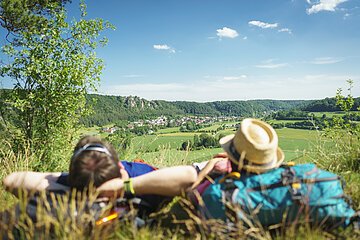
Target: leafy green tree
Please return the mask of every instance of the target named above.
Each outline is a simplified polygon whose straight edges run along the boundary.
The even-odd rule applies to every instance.
[[[191,142],[193,141],[187,140],[189,141],[184,141],[181,146],[181,150],[186,150],[184,151],[192,150],[193,143]]]
[[[201,142],[199,138],[199,135],[194,135],[194,139],[193,144],[194,147],[198,147],[201,146]]]
[[[119,155],[120,158],[125,158],[128,150],[131,148],[131,143],[132,139],[131,134],[118,131],[117,131],[114,133],[109,135],[105,138],[108,142],[112,144]]]
[[[202,146],[206,148],[210,148],[216,146],[217,144],[217,143],[214,137],[212,137],[212,136],[205,133],[201,133],[203,134],[200,134],[199,138]]]
[[[37,27],[22,30],[18,30],[15,41],[3,46],[3,52],[10,58],[9,63],[0,65],[0,76],[8,76],[14,81],[14,87],[7,101],[8,106],[16,112],[19,122],[16,126],[21,130],[23,138],[30,144],[32,149],[43,150],[41,157],[48,160],[56,150],[63,149],[70,145],[75,128],[81,116],[85,114],[85,95],[88,90],[96,90],[100,74],[103,68],[103,61],[96,56],[95,51],[99,44],[106,45],[106,38],[100,38],[100,33],[107,28],[112,28],[112,25],[102,19],[86,20],[86,5],[82,2],[80,6],[82,15],[79,21],[74,20],[70,23],[66,21],[66,9],[57,3],[47,5],[46,16],[46,21],[39,21]]]
[[[51,15],[51,11],[58,9],[60,10],[67,2],[70,2],[70,0],[0,0],[0,26],[6,29],[8,32],[7,36],[18,32],[27,30],[28,31],[38,27],[39,23],[40,25],[47,21],[47,15]]]

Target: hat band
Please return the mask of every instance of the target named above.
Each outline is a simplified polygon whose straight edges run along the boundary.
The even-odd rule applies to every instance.
[[[73,158],[75,158],[83,152],[86,151],[95,151],[99,152],[104,153],[110,157],[112,157],[111,153],[109,151],[106,147],[101,144],[87,144],[75,151],[72,157]]]
[[[236,149],[234,145],[233,139],[229,146],[229,150],[231,155],[238,161],[240,160],[241,155],[240,154]],[[245,158],[243,161],[243,165],[248,165],[262,167],[269,167],[273,165],[274,161],[264,164],[260,164],[254,163],[250,161]],[[238,164],[240,162],[237,162],[237,163]]]

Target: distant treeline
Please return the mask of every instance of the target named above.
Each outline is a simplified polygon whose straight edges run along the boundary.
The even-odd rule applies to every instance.
[[[336,105],[336,99],[334,98],[327,98],[320,100],[316,100],[312,101],[307,105],[302,108],[301,109],[301,110],[311,112],[328,112],[341,111],[340,107]],[[359,108],[360,104],[360,97],[356,98],[354,98],[354,104],[351,110],[354,111],[355,111]]]
[[[87,126],[103,126],[109,124],[115,124],[122,121],[135,121],[141,119],[150,119],[162,115],[175,117],[176,116],[187,115],[210,116],[229,116],[252,117],[263,117],[272,113],[287,110],[294,110],[306,112],[332,112],[342,110],[336,104],[336,98],[327,98],[320,100],[259,100],[237,101],[219,101],[202,103],[182,101],[174,101],[174,102],[159,100],[150,101],[136,96],[113,96],[93,94],[88,94],[86,97],[88,106],[93,111],[86,117],[81,119],[81,123]],[[6,97],[10,90],[0,89],[0,113],[7,115],[11,113],[10,105],[6,104]],[[360,98],[355,98],[354,106],[352,110],[356,110],[360,105]],[[299,113],[303,116],[297,116],[297,119],[305,119],[307,114]],[[276,119],[282,119],[279,115]]]
[[[238,101],[221,101],[201,103],[195,102],[177,101],[173,102],[158,100],[150,101],[134,96],[125,97],[121,96],[111,96],[92,94],[87,95],[87,104],[92,107],[92,113],[87,117],[80,121],[87,126],[92,126],[96,125],[101,126],[112,123],[116,123],[122,120],[127,120],[134,121],[140,119],[148,119],[162,115],[169,116],[190,115],[209,116],[232,116],[255,117],[262,117],[264,114],[275,111],[301,108],[312,102],[311,100],[260,100]]]
[[[147,119],[157,117],[161,115],[170,116],[188,115],[211,116],[230,116],[253,117],[262,117],[270,113],[285,110],[298,110],[306,112],[330,112],[342,110],[336,104],[336,98],[327,98],[320,100],[259,100],[237,101],[220,101],[201,103],[197,102],[179,101],[174,102],[159,100],[151,101],[135,96],[111,96],[92,94],[88,94],[87,99],[88,105],[92,107],[93,113],[80,121],[87,126],[92,126],[96,125],[101,126],[112,123],[116,123],[122,120],[127,120],[134,121],[140,119]],[[354,98],[355,102],[353,110],[356,110],[360,105],[360,98]]]

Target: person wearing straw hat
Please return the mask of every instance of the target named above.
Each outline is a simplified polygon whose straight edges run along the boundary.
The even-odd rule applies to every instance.
[[[205,191],[210,184],[209,181],[203,181],[207,175],[217,169],[221,169],[219,173],[242,172],[246,172],[260,174],[280,166],[283,162],[285,157],[284,153],[278,145],[278,137],[276,132],[268,123],[254,118],[247,118],[242,121],[240,127],[235,134],[231,134],[224,137],[218,141],[225,152],[218,154],[203,167],[198,176],[198,178],[193,185],[193,189],[197,189],[200,194]]]
[[[285,156],[282,150],[278,146],[278,137],[274,129],[267,123],[257,119],[249,118],[245,118],[241,123],[240,127],[236,133],[221,138],[219,142],[222,147],[228,155],[233,171],[238,171],[242,170],[254,173],[262,173],[280,166],[284,160]]]

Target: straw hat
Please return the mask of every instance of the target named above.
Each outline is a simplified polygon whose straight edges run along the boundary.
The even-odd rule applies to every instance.
[[[260,173],[279,167],[284,160],[284,153],[278,146],[278,137],[274,129],[268,124],[257,119],[247,118],[242,121],[240,127],[236,133],[224,137],[219,140],[222,147],[228,154],[231,161],[238,165],[238,170],[243,169],[249,172]]]

